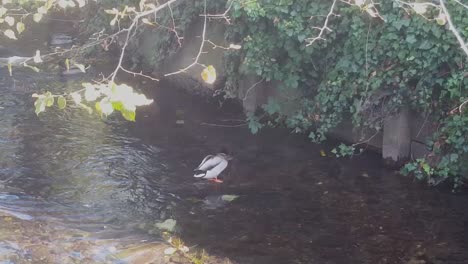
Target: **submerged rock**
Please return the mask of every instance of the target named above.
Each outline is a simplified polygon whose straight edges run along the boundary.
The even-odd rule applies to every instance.
[[[73,37],[69,35],[61,33],[55,33],[50,36],[49,42],[49,46],[71,46],[73,43]]]
[[[163,230],[170,232],[173,232],[175,229],[177,221],[173,219],[166,219],[164,222],[155,224],[155,225],[158,229]]]

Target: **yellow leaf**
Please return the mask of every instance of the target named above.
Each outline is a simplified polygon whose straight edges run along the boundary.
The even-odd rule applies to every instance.
[[[320,154],[322,157],[326,157],[327,156],[324,150],[320,150]]]
[[[242,48],[242,46],[241,45],[231,44],[230,44],[229,48],[232,49],[238,50]]]
[[[10,30],[12,29],[8,29],[4,31],[4,35],[9,38],[12,39],[16,40],[17,39],[15,34],[14,31]]]
[[[115,25],[118,19],[118,15],[117,14],[114,18],[114,19],[111,20],[110,25],[113,26]]]
[[[0,9],[0,17],[1,17],[7,13],[8,9],[4,8],[6,7],[1,6]]]
[[[67,71],[71,70],[70,69],[70,63],[68,57],[65,61],[65,63]]]
[[[21,34],[25,29],[25,24],[23,22],[19,22],[16,24],[16,28],[19,34]]]
[[[15,23],[15,21],[14,17],[8,16],[6,18],[5,16],[5,21],[9,26],[13,26]]]
[[[12,64],[10,63],[8,63],[8,66],[9,76],[12,76]]]
[[[418,14],[422,15],[427,12],[428,6],[428,4],[424,3],[414,3],[413,6],[413,10]]]
[[[33,20],[37,23],[41,21],[43,16],[41,13],[35,13],[33,16]]]
[[[113,10],[104,10],[105,13],[109,14],[113,14],[114,15],[118,14],[118,10],[115,8],[111,9]]]
[[[149,19],[145,18],[143,18],[142,21],[142,23],[150,25],[152,25],[154,24],[150,22]]]
[[[65,0],[59,0],[58,3],[59,6],[64,9],[69,5],[69,1]]]
[[[81,95],[75,92],[70,94],[72,98],[73,101],[78,105],[80,105],[82,100],[82,99]]]
[[[143,11],[145,7],[145,4],[146,0],[141,0],[139,4],[140,11]]]
[[[209,84],[213,84],[216,80],[216,69],[211,65],[207,67],[202,71],[201,76],[204,81]]]
[[[50,8],[52,8],[53,5],[55,0],[47,0],[45,7],[48,11]]]
[[[38,72],[40,71],[39,68],[38,68],[34,66],[29,65],[25,63],[23,65],[24,67],[32,69],[33,71]]]
[[[85,6],[86,5],[86,1],[84,0],[76,0],[78,4],[79,8],[81,8]]]
[[[47,13],[47,8],[46,6],[42,6],[38,8],[37,9],[37,13],[43,15]]]
[[[36,50],[36,53],[33,59],[33,60],[35,63],[39,63],[43,62],[42,57],[41,59],[40,51],[38,50]]]
[[[85,73],[86,72],[85,67],[83,64],[74,63],[75,66],[79,68],[81,72]]]

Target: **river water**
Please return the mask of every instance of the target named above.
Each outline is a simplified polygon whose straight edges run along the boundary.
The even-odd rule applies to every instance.
[[[53,74],[16,73],[14,78],[8,77],[3,69],[0,73],[0,263],[191,263],[186,259],[164,255],[163,250],[170,246],[166,241],[168,235],[180,237],[192,252],[205,250],[208,256],[204,263],[280,263],[370,263],[468,263],[468,194],[442,189],[432,189],[383,168],[377,154],[367,153],[347,160],[321,156],[321,150],[328,154],[333,143],[320,146],[309,143],[306,138],[280,130],[267,130],[254,137],[240,121],[238,115],[226,113],[222,108],[197,104],[193,99],[177,93],[170,98],[155,98],[157,104],[159,100],[175,100],[186,124],[177,126],[162,119],[155,105],[138,112],[136,123],[126,122],[116,114],[106,121],[73,106],[63,111],[51,108],[38,117],[34,114],[32,93],[43,90],[59,91],[76,89],[80,83],[70,80],[62,80]],[[227,148],[235,158],[224,174],[224,184],[215,184],[193,178],[192,171],[204,156],[219,151],[222,147]],[[156,225],[169,219],[176,221],[175,230],[167,235]]]

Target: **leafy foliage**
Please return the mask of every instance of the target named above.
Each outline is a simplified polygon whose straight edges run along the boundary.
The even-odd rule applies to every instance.
[[[148,105],[154,101],[148,99],[142,94],[135,92],[132,87],[125,84],[105,83],[100,84],[82,83],[84,88],[80,90],[67,95],[77,106],[86,110],[91,114],[93,113],[93,109],[88,104],[95,102],[94,106],[96,110],[102,117],[106,117],[115,111],[119,111],[126,120],[131,121],[135,121],[136,113],[136,107]],[[36,114],[38,115],[46,110],[46,107],[52,107],[55,102],[55,97],[57,97],[57,105],[59,109],[63,109],[66,107],[67,103],[66,97],[62,95],[53,95],[49,92],[39,95],[34,93],[33,97],[37,98],[34,104],[36,109]]]
[[[405,10],[395,1],[382,1],[378,7],[381,18],[370,12],[364,1],[360,1],[360,6],[338,3],[335,12],[338,16],[331,16],[324,38],[307,47],[306,39],[318,35],[317,25],[322,26],[330,9],[331,1],[290,0],[278,1],[260,0],[250,1],[235,1],[232,14],[234,20],[229,30],[230,38],[243,41],[243,53],[239,59],[233,54],[228,54],[228,58],[232,58],[226,69],[230,75],[237,77],[241,75],[254,73],[267,81],[280,83],[280,89],[296,95],[292,98],[271,102],[264,106],[265,112],[276,117],[275,121],[302,132],[309,131],[311,140],[318,142],[324,140],[327,133],[345,119],[351,118],[354,125],[381,131],[384,118],[406,106],[423,113],[429,114],[439,120],[442,128],[434,137],[434,143],[444,139],[444,147],[439,151],[443,158],[439,161],[430,163],[425,161],[426,166],[414,166],[413,172],[418,171],[426,175],[456,179],[465,173],[468,142],[463,127],[467,127],[466,113],[451,113],[452,109],[466,100],[468,93],[468,82],[465,77],[467,71],[466,56],[461,50],[456,40],[447,27],[445,18],[429,6],[415,6],[414,10]],[[449,6],[452,18],[464,37],[468,36],[468,20],[465,9],[452,2]],[[353,148],[340,146],[336,151],[340,155],[348,155],[355,152]],[[250,128],[255,134],[261,126],[255,118],[250,116]],[[235,78],[227,81],[235,84]]]

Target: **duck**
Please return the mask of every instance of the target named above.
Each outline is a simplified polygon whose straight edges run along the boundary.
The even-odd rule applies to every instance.
[[[210,155],[206,156],[200,164],[194,171],[194,177],[206,179],[218,183],[224,182],[217,177],[225,170],[228,165],[228,161],[233,159],[233,157],[228,155],[224,153],[219,153],[215,155]]]

